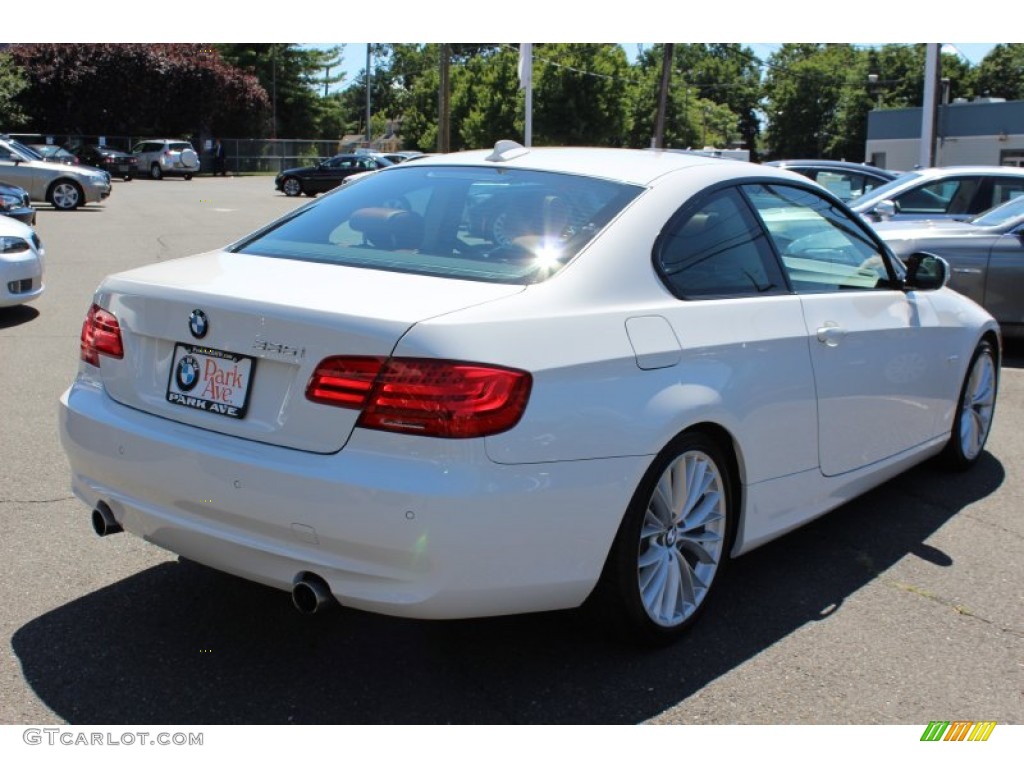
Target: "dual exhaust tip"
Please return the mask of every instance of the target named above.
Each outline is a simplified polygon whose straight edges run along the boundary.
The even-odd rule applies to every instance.
[[[299,612],[308,615],[319,613],[336,604],[335,599],[326,581],[321,577],[315,574],[307,572],[302,572],[296,577],[291,594],[293,604]]]
[[[100,500],[93,511],[91,518],[92,526],[96,534],[101,537],[122,532],[124,527],[117,521],[108,505]]]
[[[327,583],[322,577],[310,572],[302,572],[296,576],[291,593],[293,605],[300,613],[311,615],[321,612],[337,603]],[[98,536],[102,537],[122,532],[123,528],[114,516],[109,506],[105,502],[99,501],[92,513],[91,520],[93,529]]]

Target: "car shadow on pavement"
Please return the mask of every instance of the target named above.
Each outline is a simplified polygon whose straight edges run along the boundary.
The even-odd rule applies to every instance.
[[[24,324],[33,320],[39,316],[40,312],[32,306],[21,305],[10,307],[0,308],[0,329],[12,328]]]
[[[613,637],[593,614],[582,610],[468,621],[424,622],[387,618],[345,609],[306,617],[293,610],[288,595],[184,561],[159,565],[53,610],[18,629],[11,641],[27,682],[45,705],[70,724],[389,724],[633,724],[658,715],[810,622],[827,621],[843,608],[846,599],[909,554],[945,567],[953,564],[949,556],[924,542],[966,506],[994,492],[1006,477],[1002,464],[987,452],[969,475],[947,473],[933,463],[922,465],[809,525],[736,560],[724,576],[717,598],[694,628],[674,646],[656,649],[635,648]]]

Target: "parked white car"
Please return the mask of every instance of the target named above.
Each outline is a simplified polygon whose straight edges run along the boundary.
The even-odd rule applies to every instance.
[[[138,161],[136,171],[139,175],[147,175],[156,180],[160,180],[167,176],[180,176],[189,181],[200,171],[200,159],[189,141],[170,139],[151,139],[136,144],[131,151]]]
[[[876,187],[850,203],[851,209],[865,217],[869,222],[917,220],[965,220],[1024,194],[1024,168],[1004,166],[952,166],[948,167],[922,169],[904,173],[884,185]]]
[[[929,254],[896,260],[870,227],[814,182],[787,171],[678,153],[586,148],[527,148],[501,141],[493,150],[424,158],[349,183],[222,250],[111,275],[99,285],[83,326],[78,376],[60,400],[60,428],[76,495],[89,506],[97,533],[129,532],[192,560],[290,592],[297,608],[310,613],[330,604],[417,618],[457,618],[570,608],[592,598],[639,637],[659,642],[677,635],[701,615],[729,561],[933,456],[966,468],[981,456],[993,419],[1001,350],[998,324],[977,304],[946,288],[948,266]],[[490,226],[470,225],[482,211]]]
[[[98,169],[47,161],[33,149],[8,137],[0,136],[0,182],[20,187],[28,191],[32,200],[50,203],[57,210],[73,210],[84,204],[98,203],[110,196],[111,186],[109,174]]]
[[[10,217],[0,216],[0,307],[16,306],[35,300],[44,292],[43,274],[45,253],[41,240],[31,227]]]

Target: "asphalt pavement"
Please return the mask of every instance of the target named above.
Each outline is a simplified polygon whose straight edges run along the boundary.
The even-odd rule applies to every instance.
[[[107,202],[67,214],[40,205],[37,227],[47,251],[46,294],[29,307],[0,310],[0,622],[5,641],[0,661],[0,724],[313,723],[633,724],[642,722],[720,724],[925,724],[933,720],[1024,721],[1024,478],[1024,354],[1013,347],[1004,365],[995,425],[983,460],[967,474],[949,474],[929,462],[848,505],[732,563],[710,610],[686,637],[668,649],[644,650],[623,645],[600,629],[599,617],[577,611],[470,621],[418,623],[343,610],[308,618],[294,611],[287,594],[209,570],[127,535],[99,538],[92,533],[88,509],[70,494],[68,467],[57,437],[57,401],[77,370],[79,332],[94,289],[106,273],[219,247],[304,202],[275,193],[270,177],[116,182]]]

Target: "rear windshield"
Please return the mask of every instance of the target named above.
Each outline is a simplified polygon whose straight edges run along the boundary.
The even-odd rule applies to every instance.
[[[186,142],[173,142],[169,144],[169,149],[175,151],[181,151],[193,149],[192,148],[191,144]]]
[[[629,202],[641,192],[643,187],[589,177],[499,168],[425,167],[412,163],[371,174],[338,189],[236,246],[235,251],[248,254],[492,282],[527,284],[541,281],[558,272]]]

